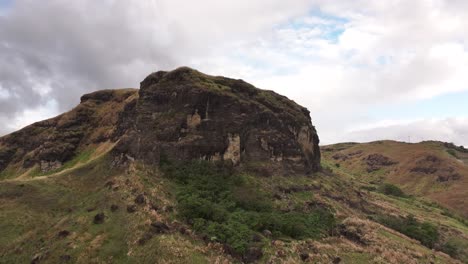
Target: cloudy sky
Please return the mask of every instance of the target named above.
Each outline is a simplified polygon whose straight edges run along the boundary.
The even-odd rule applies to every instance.
[[[209,74],[241,78],[261,88],[274,90],[285,95],[308,108],[323,144],[345,141],[368,141],[382,139],[391,139],[415,142],[429,139],[452,141],[460,145],[468,146],[468,1],[464,0],[255,0],[200,0],[196,1],[166,0],[121,1],[115,0],[93,1],[33,0],[0,0],[0,134],[6,134],[33,122],[54,116],[75,106],[83,93],[106,88],[138,87],[141,80],[149,73],[158,70],[168,70],[184,65],[192,67]]]

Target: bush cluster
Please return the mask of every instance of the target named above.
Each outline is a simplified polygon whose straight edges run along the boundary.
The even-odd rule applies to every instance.
[[[382,216],[377,219],[377,221],[384,225],[397,231],[421,242],[421,244],[425,245],[426,247],[433,248],[435,244],[439,238],[439,234],[436,226],[428,222],[419,222],[410,214],[407,218],[401,218],[390,216]]]
[[[276,237],[285,236],[297,239],[322,237],[335,225],[334,217],[330,212],[322,210],[311,212],[282,212],[274,208],[272,201],[268,194],[263,192],[253,183],[249,177],[233,173],[229,168],[202,161],[194,161],[183,165],[172,165],[166,161],[162,167],[165,175],[175,182],[177,187],[176,197],[178,204],[178,213],[181,218],[191,225],[196,232],[212,241],[216,241],[226,244],[237,254],[243,254],[252,245],[262,243],[258,238],[258,234],[267,229]]]
[[[398,187],[392,184],[386,183],[379,187],[379,191],[386,195],[390,195],[398,197],[406,197],[405,193]]]
[[[456,151],[453,149],[449,149],[448,148],[447,153],[454,157],[458,159],[459,158]]]

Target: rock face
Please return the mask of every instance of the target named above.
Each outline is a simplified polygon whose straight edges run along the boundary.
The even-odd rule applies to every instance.
[[[253,164],[267,164],[272,169],[292,170],[306,173],[318,170],[320,166],[319,140],[315,129],[312,125],[308,110],[288,99],[271,91],[261,90],[243,81],[220,77],[209,76],[189,68],[183,67],[170,72],[159,71],[151,74],[141,82],[138,102],[122,117],[120,131],[125,131],[121,141],[115,151],[123,156],[128,156],[151,163],[158,163],[162,159],[176,160],[180,161],[198,159],[229,162],[234,165]],[[134,125],[128,120],[135,120]]]
[[[102,144],[113,146],[114,164],[121,165],[137,160],[154,165],[165,159],[173,161],[186,161],[196,159],[227,162],[235,166],[262,166],[271,172],[287,172],[308,173],[320,169],[320,151],[318,146],[319,140],[307,110],[285,97],[270,91],[258,89],[244,81],[206,75],[190,68],[183,67],[169,72],[160,71],[151,74],[141,82],[141,90],[129,89],[99,91],[82,96],[80,104],[72,110],[57,117],[36,123],[0,139],[0,172],[6,169],[29,169],[35,166],[43,173],[58,170],[65,164],[90,147],[95,149]]]

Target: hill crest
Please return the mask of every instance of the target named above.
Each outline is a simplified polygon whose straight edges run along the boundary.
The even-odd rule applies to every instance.
[[[162,158],[184,161],[194,159],[230,161],[234,166],[254,166],[267,174],[290,171],[305,173],[317,171],[320,167],[319,139],[308,112],[305,108],[284,97],[273,92],[259,89],[243,81],[217,76],[210,76],[186,67],[181,67],[169,72],[161,71],[151,74],[142,81],[140,89],[104,90],[82,95],[80,104],[72,110],[54,118],[39,122],[6,136],[0,138],[0,170],[3,174],[24,173],[34,167],[41,173],[61,170],[64,164],[73,160],[90,145],[100,145],[106,142],[116,146],[111,148],[117,164],[125,164],[127,159],[138,159],[150,164],[158,164]]]

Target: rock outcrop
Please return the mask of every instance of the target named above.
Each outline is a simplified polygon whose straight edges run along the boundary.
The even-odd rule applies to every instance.
[[[170,72],[161,71],[151,74],[142,81],[137,104],[123,117],[120,130],[125,132],[115,151],[151,163],[158,163],[162,159],[167,159],[180,161],[196,159],[213,160],[222,160],[236,165],[251,164],[267,164],[271,170],[291,171],[307,173],[317,171],[320,166],[319,140],[315,129],[312,125],[308,110],[288,99],[271,91],[261,90],[241,80],[210,76],[189,68],[183,67]],[[131,119],[135,120],[134,127],[125,129]]]
[[[124,110],[126,105],[138,96],[136,89],[122,89],[120,90],[103,90],[82,96],[80,104],[72,110],[56,117],[35,123],[13,133],[0,138],[0,172],[8,167],[12,169],[27,169],[37,166],[42,173],[60,169],[64,163],[74,158],[89,145],[96,145],[116,139],[115,135],[120,113]]]
[[[0,172],[12,165],[26,169],[37,166],[42,173],[57,170],[88,146],[109,142],[116,145],[112,151],[115,164],[124,164],[128,161],[140,160],[148,164],[157,164],[163,159],[175,161],[184,161],[198,159],[227,162],[235,166],[262,166],[272,172],[285,172],[308,173],[320,169],[320,151],[318,146],[319,140],[307,109],[280,95],[273,92],[259,89],[241,80],[206,75],[190,68],[183,67],[169,72],[160,71],[151,74],[141,82],[141,90],[131,89],[99,91],[82,96],[80,104],[71,111],[57,117],[34,124],[0,139]]]

